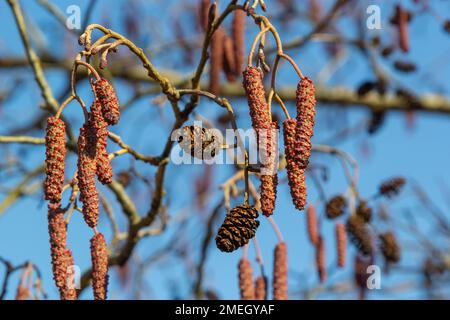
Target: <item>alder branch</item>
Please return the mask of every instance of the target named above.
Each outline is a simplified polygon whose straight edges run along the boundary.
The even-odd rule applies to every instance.
[[[0,136],[0,143],[14,143],[29,144],[33,144],[37,145],[41,144],[45,144],[45,139],[43,138],[39,138],[27,136]]]

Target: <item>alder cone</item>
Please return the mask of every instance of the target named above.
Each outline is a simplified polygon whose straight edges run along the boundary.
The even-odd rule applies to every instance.
[[[253,282],[253,273],[251,264],[249,260],[245,258],[242,258],[239,263],[238,269],[239,273],[239,277],[240,299],[243,300],[255,300],[255,290]]]
[[[95,300],[105,300],[107,297],[108,275],[108,255],[106,242],[104,237],[102,233],[98,233],[91,238],[91,251],[92,273],[92,279],[93,291]]]
[[[48,117],[47,122],[46,135],[45,139],[46,143],[46,157],[45,162],[46,178],[44,184],[44,189],[45,199],[53,203],[59,203],[61,199],[62,190],[64,182],[65,161],[66,149],[66,143],[65,124],[63,120],[53,117]]]
[[[96,97],[100,103],[104,119],[110,125],[114,125],[118,123],[120,116],[120,108],[118,99],[115,91],[112,85],[105,79],[101,77],[101,79],[94,81],[93,85]]]
[[[318,242],[316,246],[316,267],[317,269],[320,282],[322,283],[327,279],[326,260],[325,243],[323,238],[321,237],[323,236],[319,236]]]
[[[387,232],[385,233],[380,235],[379,237],[381,241],[380,248],[383,255],[383,256],[387,262],[392,263],[397,263],[400,259],[401,255],[401,251],[394,234],[391,232]]]
[[[296,135],[295,154],[296,160],[301,169],[306,169],[308,165],[311,151],[311,140],[314,131],[315,117],[315,107],[316,103],[315,94],[315,88],[312,80],[305,76],[298,84],[296,94],[297,120]]]
[[[242,70],[244,64],[245,50],[245,29],[246,15],[243,10],[235,10],[232,23],[232,40],[234,52],[235,68],[234,72],[236,76],[239,76]]]
[[[218,249],[225,252],[231,252],[248,243],[250,239],[254,237],[256,230],[259,226],[259,221],[255,220],[259,217],[257,210],[253,207],[243,204],[230,210],[227,215],[221,227],[219,228],[218,233],[215,239]]]
[[[220,93],[220,76],[223,65],[223,61],[224,41],[226,36],[225,31],[223,27],[219,27],[214,33],[211,40],[210,68],[209,89],[212,94],[217,95]]]
[[[188,153],[193,157],[200,159],[211,159],[215,157],[218,151],[221,147],[221,139],[215,135],[212,130],[195,125],[189,125],[181,128],[181,133],[178,138],[178,142],[180,146],[184,151]]]
[[[314,205],[310,205],[307,209],[306,211],[307,215],[306,214],[307,224],[307,230],[310,242],[315,245],[317,245],[319,239],[318,230],[317,219],[316,210]]]
[[[357,216],[359,216],[363,221],[367,223],[370,222],[372,215],[372,209],[368,206],[367,201],[360,201],[357,207],[355,212]]]
[[[80,194],[80,200],[83,204],[83,217],[88,226],[92,228],[96,227],[98,221],[99,211],[99,198],[95,183],[96,171],[96,152],[97,140],[96,133],[93,127],[88,124],[86,124],[81,127],[78,142],[78,161],[77,165],[78,171],[77,177]]]
[[[287,292],[288,286],[288,271],[287,254],[287,250],[286,243],[282,242],[276,246],[274,254],[273,282],[273,300],[287,300],[288,298]]]
[[[283,123],[283,131],[285,151],[287,174],[291,197],[294,205],[298,210],[303,210],[306,205],[307,195],[305,179],[305,172],[298,163],[295,156],[296,152],[296,135],[297,119],[286,119]]]
[[[261,275],[257,277],[255,281],[255,300],[266,300],[267,298],[267,279],[265,276]]]
[[[364,222],[361,218],[356,215],[352,215],[348,220],[346,225],[346,229],[350,236],[351,241],[355,244],[359,251],[364,255],[372,255],[373,251],[373,245],[371,235]]]
[[[56,286],[58,287],[61,299],[66,300],[75,300],[77,297],[76,289],[69,286],[70,267],[74,265],[73,258],[70,250],[66,249],[67,243],[67,230],[64,218],[64,211],[61,209],[59,204],[49,204],[48,209],[48,226],[50,241],[50,245],[52,265],[53,276]]]
[[[334,219],[344,214],[345,209],[347,205],[347,203],[345,197],[341,195],[337,195],[332,198],[327,202],[326,207],[326,216],[330,219]]]
[[[406,182],[406,179],[402,177],[395,177],[383,182],[380,186],[379,188],[379,192],[380,194],[389,198],[398,195],[402,188]]]
[[[347,243],[347,238],[346,234],[345,225],[342,223],[338,222],[335,226],[335,232],[337,249],[338,265],[340,268],[344,267],[346,263]]]

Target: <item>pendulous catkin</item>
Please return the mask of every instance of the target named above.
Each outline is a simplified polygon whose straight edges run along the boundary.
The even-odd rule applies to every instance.
[[[347,237],[346,233],[345,226],[343,223],[337,222],[335,225],[335,229],[336,243],[338,266],[342,268],[343,266],[344,268],[346,263],[347,243]]]
[[[46,138],[45,136],[46,144],[46,156],[45,163],[46,177],[44,187],[45,199],[53,203],[58,203],[61,201],[61,197],[64,180],[66,146],[65,124],[63,120],[54,117],[50,117],[47,119]]]
[[[235,69],[234,72],[236,76],[240,76],[244,63],[245,51],[245,29],[246,15],[243,10],[235,10],[232,23],[232,40],[234,52]]]
[[[261,275],[257,277],[255,281],[255,300],[266,300],[267,298],[267,279],[265,276]]]
[[[78,172],[77,176],[80,195],[80,199],[83,204],[83,217],[88,226],[92,228],[96,227],[98,221],[99,209],[99,198],[95,183],[96,169],[96,151],[97,139],[95,130],[89,123],[85,123],[80,129],[80,134],[78,140],[78,160],[77,164]]]
[[[226,35],[224,36],[223,51],[223,70],[227,79],[227,81],[231,82],[235,81],[235,68],[236,70],[235,62],[236,64],[235,59],[232,39],[228,36]]]
[[[275,247],[274,257],[273,280],[273,300],[287,300],[288,298],[287,289],[288,291],[288,272],[287,251],[286,242],[281,242]]]
[[[401,251],[396,239],[395,234],[394,236],[393,232],[389,231],[379,236],[381,242],[380,244],[380,248],[383,255],[383,256],[388,263],[397,263],[400,259],[401,255]]]
[[[209,89],[210,92],[215,95],[218,95],[220,91],[220,75],[223,65],[223,60],[224,40],[226,35],[223,27],[219,27],[214,33],[211,40],[210,61]]]
[[[253,272],[251,264],[249,260],[243,257],[239,262],[238,269],[239,273],[239,277],[240,299],[243,300],[255,300],[255,290],[253,282]]]
[[[313,135],[315,120],[315,107],[316,103],[315,94],[315,87],[311,79],[304,77],[298,84],[296,94],[297,121],[296,134],[295,154],[296,160],[301,169],[305,169],[308,165],[311,151],[311,139]]]
[[[256,230],[259,226],[259,221],[257,219],[259,215],[255,208],[245,204],[242,204],[230,210],[226,216],[224,221],[218,231],[218,233],[215,239],[218,249],[225,252],[231,252],[248,243],[250,239],[254,237]]]
[[[255,130],[262,129],[270,130],[271,124],[265,92],[262,79],[262,73],[259,68],[248,66],[243,72],[243,86],[245,90],[248,102],[251,121],[252,121],[252,125]]]
[[[342,215],[344,212],[346,208],[347,204],[347,202],[344,196],[340,195],[336,195],[327,202],[325,212],[326,210],[326,216],[330,219],[334,219]]]
[[[310,205],[307,209],[306,211],[306,215],[307,231],[309,239],[312,244],[317,245],[319,239],[318,232],[318,228],[316,210],[314,205]]]
[[[75,288],[70,286],[69,281],[69,277],[71,274],[70,268],[74,265],[73,258],[70,250],[66,248],[67,244],[66,225],[64,218],[64,211],[61,209],[59,204],[49,204],[48,209],[48,227],[50,239],[50,244],[52,265],[53,277],[56,284],[59,290],[61,299],[66,300],[74,300],[78,297]]]
[[[205,31],[206,31],[208,24],[208,16],[210,4],[210,0],[201,0],[199,1],[198,16],[199,24],[201,28]]]
[[[409,16],[408,12],[399,5],[397,5],[397,9],[398,23],[397,27],[398,27],[399,42],[399,46],[404,53],[405,51],[405,53],[409,51],[409,46],[408,25],[408,16]]]
[[[372,239],[371,235],[364,222],[361,218],[356,215],[351,215],[346,224],[346,229],[350,236],[351,241],[355,244],[359,251],[360,252],[365,255],[372,255],[373,251],[373,246]]]
[[[287,172],[288,182],[290,188],[290,192],[293,203],[296,208],[300,210],[303,210],[306,204],[307,193],[306,192],[305,173],[296,160],[295,154],[296,150],[296,135],[297,119],[286,119],[283,123],[283,131]]]
[[[94,297],[97,300],[105,300],[107,297],[108,275],[108,255],[106,243],[104,236],[100,233],[98,233],[91,238],[91,251],[92,273],[92,281]]]
[[[322,283],[327,279],[326,260],[325,243],[323,237],[319,236],[317,245],[316,246],[316,267],[317,269],[320,282]]]
[[[114,125],[118,123],[120,116],[120,108],[118,99],[115,91],[112,85],[105,79],[101,78],[93,82],[93,86],[95,93],[96,99],[98,99],[101,105],[103,116],[106,122],[110,125]]]

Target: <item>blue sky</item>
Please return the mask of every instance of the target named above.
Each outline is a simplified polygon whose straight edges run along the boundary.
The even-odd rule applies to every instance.
[[[407,127],[405,114],[391,111],[379,132],[369,137],[363,132],[343,141],[332,141],[336,146],[353,155],[360,165],[360,181],[357,187],[362,196],[368,197],[374,194],[380,181],[392,176],[403,175],[410,181],[418,181],[450,220],[449,208],[439,186],[449,183],[450,148],[446,139],[450,120],[447,115],[416,113],[413,129]],[[37,264],[44,273],[44,285],[51,298],[57,298],[57,291],[52,282],[47,229],[46,204],[38,195],[24,200],[12,206],[0,219],[0,255],[18,264],[27,259]],[[401,76],[395,73],[395,79],[419,93],[436,92],[449,96],[450,66],[444,62],[450,53],[449,35],[444,33],[433,15],[427,14],[414,19],[411,28],[411,49],[406,58],[418,64],[418,74]],[[289,249],[290,292],[317,285],[318,280],[314,267],[314,250],[307,240],[304,214],[295,210],[291,204],[288,188],[284,185],[279,188],[275,218],[281,228]],[[168,133],[172,119],[170,112],[150,106],[150,97],[139,101],[130,111],[125,113],[119,125],[112,130],[138,149],[147,154],[158,154],[161,149],[161,141]],[[163,23],[161,27],[155,28],[155,20],[168,21],[170,16],[182,16],[182,24],[192,26],[192,12],[183,13],[178,1],[151,1],[135,15],[142,21],[139,45],[151,48],[161,40],[170,41],[171,24]],[[185,280],[192,276],[178,259],[172,258],[149,269],[144,276],[150,288],[144,298],[172,298],[174,289],[180,297],[189,298],[190,282]],[[1,104],[0,111],[5,120],[0,127],[0,134],[7,134],[10,128],[26,124],[39,113],[40,94],[29,70],[24,68],[28,73],[13,102]],[[241,251],[230,254],[219,253],[212,245],[206,271],[205,286],[216,288],[221,298],[238,298],[237,265]],[[27,17],[44,30],[41,34],[53,55],[79,49],[75,38],[65,34],[55,21],[33,1],[20,1]],[[329,108],[319,105],[313,143],[323,143],[345,124],[355,125],[369,116],[367,110],[359,108]],[[191,203],[193,178],[202,168],[198,166],[169,166],[166,188],[169,194],[169,215],[176,216]],[[351,49],[348,57],[326,84],[355,87],[363,81],[373,79],[367,63],[359,53]],[[0,2],[0,57],[25,55],[9,8],[5,2]],[[83,270],[90,265],[89,240],[92,235],[79,214],[71,219],[69,230],[69,244],[76,262]],[[311,44],[301,49],[290,52],[304,72],[316,81],[318,72],[329,61],[320,44]],[[90,22],[101,22],[119,32],[126,32],[118,16],[125,8],[123,1],[99,1]],[[342,192],[348,187],[338,161],[330,156],[314,155],[313,161],[329,167],[330,175],[325,187],[327,197]],[[394,295],[383,289],[408,279],[420,280],[413,275],[382,275],[382,290],[369,293],[369,298],[425,298],[416,287]],[[191,208],[187,210],[190,231],[179,239],[189,244],[190,256],[194,262],[198,254],[202,235],[195,226],[204,222],[204,218]],[[276,237],[268,222],[263,219],[257,235],[261,246],[267,272],[271,273],[273,249],[276,243]],[[138,255],[144,258],[165,245],[177,228],[176,223],[169,227],[166,234],[147,239],[137,248]],[[155,58],[156,66],[175,69],[185,75],[193,69],[176,63],[181,57],[170,50],[165,54]],[[403,194],[388,205],[392,211],[399,214],[406,208],[417,209],[410,186]],[[384,28],[380,31],[368,31],[370,35],[380,34],[384,40],[392,33],[386,23],[388,12],[387,1],[361,1],[361,11],[370,3],[380,4]],[[323,231],[328,249],[327,260],[331,268],[335,261],[333,224],[325,220]],[[24,157],[28,169],[44,161],[44,146],[32,146]],[[351,278],[354,250],[351,249],[346,269],[332,273],[326,285]],[[66,86],[67,75],[59,72],[48,72],[46,76],[56,95]],[[148,209],[150,194],[146,188],[133,188],[132,194],[141,213]],[[120,288],[115,267],[111,272],[110,298],[130,298],[129,294]],[[231,101],[239,116],[239,125],[245,127],[249,125],[246,101]],[[282,66],[279,76],[280,85],[296,85],[297,79],[287,64]],[[219,166],[214,169],[213,191],[232,173],[230,167]],[[67,115],[75,129],[81,125],[81,112],[74,103],[67,108]],[[197,111],[201,116],[212,117],[222,111],[209,102],[202,102]],[[428,220],[419,209],[411,212],[419,222],[432,241],[434,235]],[[309,27],[301,23],[298,30],[287,27],[282,34],[283,40],[307,33]],[[133,91],[120,81],[116,81],[120,100],[125,102]],[[422,256],[406,251],[399,265],[410,266]],[[130,161],[129,155],[112,163],[116,172],[128,168]],[[0,75],[0,87],[10,87],[14,74],[3,71]],[[450,4],[443,1],[431,1],[438,13],[450,12]],[[70,4],[80,4],[83,16],[86,1],[58,1],[58,6],[63,10]],[[0,152],[20,153],[27,148],[22,146],[1,146]],[[350,37],[355,26],[345,17],[340,25]],[[318,193],[309,179],[309,199],[312,203],[318,199]],[[356,298],[356,293],[339,296],[323,293],[316,298]],[[108,220],[102,217],[98,228],[110,237]],[[87,101],[92,98],[85,84],[79,91]],[[149,177],[153,177],[153,170],[139,164],[138,168]],[[66,170],[71,173],[76,159],[71,155]],[[249,24],[247,38],[255,34],[255,25]],[[212,207],[220,196],[220,190],[213,194]],[[87,289],[81,298],[91,298],[91,291]],[[10,296],[17,281],[16,276],[12,281]],[[384,68],[390,71],[390,64],[382,62]],[[116,215],[120,216],[119,208],[114,204]],[[252,260],[254,256],[252,245],[249,251]],[[42,136],[43,132],[35,132],[35,136]],[[400,231],[398,237],[408,237]],[[164,2],[166,11],[160,11]],[[102,192],[109,194],[107,189],[101,188]],[[118,148],[111,144],[110,151]],[[322,1],[328,6],[332,1]],[[322,211],[323,203],[317,206]]]

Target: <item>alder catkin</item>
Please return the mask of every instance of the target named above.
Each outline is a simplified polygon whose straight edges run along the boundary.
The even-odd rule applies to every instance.
[[[16,293],[15,300],[28,300],[28,299],[30,296],[30,290],[26,287],[24,287],[20,282],[17,288]]]
[[[66,147],[66,141],[65,124],[63,120],[53,117],[48,117],[47,122],[46,135],[45,139],[46,143],[46,154],[45,165],[46,177],[44,185],[44,189],[45,199],[53,203],[59,203],[61,199],[62,190],[64,182],[65,161]]]
[[[372,239],[371,235],[364,222],[361,218],[356,215],[352,215],[347,221],[346,225],[346,229],[350,236],[351,241],[353,242],[360,252],[364,255],[372,255],[373,251],[373,246]]]
[[[389,231],[379,236],[381,242],[380,244],[380,248],[383,255],[383,256],[388,263],[397,263],[400,259],[401,255],[401,251],[396,239],[395,234],[394,236],[393,232]]]
[[[235,81],[235,68],[236,70],[235,63],[236,65],[235,59],[232,39],[228,36],[226,35],[224,36],[223,51],[223,70],[227,79],[227,81],[231,82]]]
[[[246,15],[243,10],[235,10],[232,23],[232,40],[234,52],[235,69],[234,72],[236,76],[240,76],[244,63],[245,51],[245,29]]]
[[[285,151],[287,175],[288,179],[288,184],[290,188],[290,192],[293,203],[296,208],[300,210],[303,210],[306,204],[307,195],[306,188],[304,169],[301,169],[300,165],[297,163],[295,155],[296,149],[296,135],[297,119],[286,119],[283,123],[283,131]]]
[[[286,243],[281,242],[275,247],[274,257],[273,280],[273,300],[287,300],[288,298],[287,289],[288,291],[288,273],[287,250]]]
[[[243,300],[255,300],[255,290],[253,282],[253,273],[251,264],[249,260],[243,257],[239,262],[238,269],[239,273],[239,277],[240,299]]]
[[[112,85],[105,79],[101,77],[101,79],[94,81],[93,85],[96,97],[99,101],[101,105],[103,116],[106,122],[110,125],[114,125],[118,123],[120,116],[120,108],[118,99],[115,91]]]
[[[315,117],[315,106],[316,102],[315,95],[315,87],[311,79],[304,77],[298,84],[296,94],[297,121],[296,134],[295,154],[296,160],[301,169],[305,169],[308,165],[311,151],[311,140],[314,131]]]
[[[108,255],[106,242],[104,237],[102,233],[98,233],[91,238],[91,251],[92,273],[92,281],[94,297],[97,300],[105,300],[107,297],[108,275]]]
[[[318,235],[318,227],[317,220],[316,209],[314,205],[311,205],[307,208],[306,213],[306,217],[307,231],[310,242],[314,245],[317,245],[319,236]]]
[[[337,222],[335,225],[335,229],[336,243],[338,266],[342,268],[343,267],[344,267],[346,263],[347,243],[347,237],[346,233],[345,226],[343,223]]]
[[[210,0],[201,0],[199,1],[198,16],[199,24],[201,28],[205,31],[206,31],[208,24],[208,16],[210,4]]]
[[[230,210],[226,216],[224,221],[218,231],[218,233],[215,239],[218,249],[225,252],[231,252],[243,246],[249,242],[249,240],[255,236],[256,229],[259,227],[258,214],[257,210],[253,207],[243,204]]]
[[[267,298],[267,279],[265,276],[261,275],[257,277],[255,281],[255,300],[266,300]]]
[[[70,268],[74,265],[71,251],[66,248],[67,244],[67,238],[66,231],[67,233],[66,223],[64,219],[64,211],[61,209],[59,204],[49,204],[48,209],[48,228],[50,240],[50,244],[52,267],[54,281],[59,290],[61,299],[66,300],[74,300],[78,297],[74,287],[70,287],[69,281],[69,277],[71,274]]]
[[[398,26],[399,41],[399,45],[401,49],[405,53],[409,51],[409,46],[408,25],[408,11],[404,10],[399,4],[396,9],[397,9],[398,19],[398,23],[397,28]]]
[[[80,200],[83,204],[83,217],[88,226],[92,228],[96,227],[98,221],[99,209],[99,198],[95,183],[96,169],[96,153],[97,139],[95,129],[88,123],[80,127],[80,134],[78,140],[78,160],[77,165],[78,171],[77,175],[79,191],[80,191]]]
[[[209,86],[209,90],[212,94],[217,95],[220,93],[220,74],[223,67],[223,55],[224,47],[225,31],[223,27],[219,27],[214,33],[211,40],[210,67]]]
[[[319,236],[318,241],[316,247],[316,266],[320,282],[322,283],[326,280],[327,276],[326,263],[326,259],[325,244],[324,240],[322,236]]]

